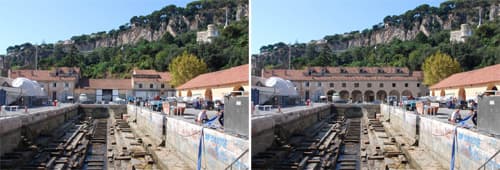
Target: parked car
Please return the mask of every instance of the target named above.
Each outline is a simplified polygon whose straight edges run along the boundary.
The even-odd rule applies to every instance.
[[[79,97],[79,102],[83,104],[91,104],[92,103],[88,98],[86,94],[80,94]]]

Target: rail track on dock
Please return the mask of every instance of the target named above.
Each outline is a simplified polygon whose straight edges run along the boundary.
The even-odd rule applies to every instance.
[[[363,117],[356,117],[346,118],[343,116],[332,117],[318,122],[302,131],[287,136],[283,129],[279,126],[275,128],[275,140],[272,146],[265,151],[257,154],[252,158],[252,169],[328,169],[345,170],[368,169],[412,169],[408,164],[406,156],[402,153],[394,138],[387,134],[381,122],[372,115],[366,115]]]
[[[287,139],[279,135],[274,136],[276,140],[272,147],[268,149],[264,152],[260,153],[253,157],[252,162],[252,168],[257,169],[334,169],[339,163],[338,161],[343,155],[341,148],[345,145],[345,142],[355,142],[355,139],[359,144],[359,134],[356,136],[354,131],[359,132],[359,125],[349,125],[361,122],[349,119],[346,120],[343,116],[337,116],[321,121],[305,130],[302,134],[293,134]],[[342,166],[349,161],[347,157],[345,157],[339,161]]]
[[[20,147],[13,152],[4,154],[0,159],[2,161],[0,169],[106,169],[106,158],[105,160],[106,146],[107,119],[89,119],[82,121],[75,119],[71,120],[59,127],[50,134],[42,135],[36,139],[37,143],[31,141],[22,136],[22,141]]]

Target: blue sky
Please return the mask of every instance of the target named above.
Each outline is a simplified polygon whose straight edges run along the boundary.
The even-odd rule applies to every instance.
[[[262,46],[279,42],[289,43],[302,42],[308,42],[312,40],[322,39],[326,35],[331,35],[369,28],[378,23],[383,21],[383,18],[388,15],[399,15],[422,4],[428,4],[432,6],[437,6],[445,0],[312,0],[251,0],[250,46],[251,54],[257,54]]]
[[[117,1],[113,0],[42,0],[1,0],[0,5],[0,54],[6,54],[6,47],[27,42],[40,44],[44,41],[47,43],[53,43],[59,40],[65,40],[70,38],[75,35],[88,34],[101,31],[108,31],[112,29],[116,29],[121,25],[127,23],[132,16],[146,15],[165,6],[172,4],[183,7],[193,0],[121,0]]]

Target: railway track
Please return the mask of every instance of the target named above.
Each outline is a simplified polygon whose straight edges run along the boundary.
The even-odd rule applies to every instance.
[[[264,152],[257,154],[252,160],[252,168],[255,169],[332,169],[337,165],[337,160],[341,154],[339,150],[346,131],[346,121],[342,115],[336,118],[331,118],[318,123],[307,129],[304,133],[292,135],[289,139],[286,139],[277,134],[275,143],[271,148]]]
[[[37,143],[32,142],[24,137],[20,147],[16,151],[6,154],[0,158],[2,160],[0,169],[87,169],[106,169],[105,163],[106,143],[107,119],[89,119],[84,121],[80,121],[76,118],[60,126],[50,135],[43,135],[37,138]]]
[[[342,170],[351,170],[360,169],[360,152],[361,118],[352,118],[347,120],[346,124],[347,124],[346,134],[345,135],[341,146],[339,158],[337,159],[336,168]]]
[[[84,169],[92,170],[105,169],[106,169],[106,154],[107,128],[107,119],[99,119],[94,121],[94,125],[93,132],[90,144],[90,149],[87,153],[86,159],[85,160]]]

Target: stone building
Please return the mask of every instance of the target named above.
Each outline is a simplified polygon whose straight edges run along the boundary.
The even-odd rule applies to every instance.
[[[206,31],[201,31],[197,32],[197,37],[196,41],[199,43],[211,43],[213,38],[218,37],[219,35],[219,33],[215,25],[213,24],[209,24]]]
[[[177,87],[178,92],[178,96],[198,97],[203,98],[206,100],[217,100],[215,99],[223,100],[225,95],[230,95],[236,91],[240,91],[244,94],[248,94],[249,90],[249,83],[248,76],[249,63],[244,65],[238,66],[227,69],[209,73],[202,74],[190,80],[181,86]]]
[[[396,96],[399,100],[401,96],[413,96],[415,97],[427,95],[428,91],[427,87],[422,83],[423,79],[423,74],[419,71],[410,72],[408,68],[388,67],[311,67],[301,70],[292,70],[280,69],[262,70],[262,76],[266,78],[273,77],[280,77],[284,79],[292,81],[303,100],[310,99],[317,102],[321,96],[326,96],[330,101],[333,94],[338,93],[342,99],[350,99],[354,102],[361,101],[369,102],[378,101],[384,102],[388,96]]]
[[[74,93],[75,89],[78,84],[80,77],[80,68],[76,67],[58,67],[51,70],[8,70],[8,78],[14,79],[19,77],[23,77],[32,80],[36,81],[43,86],[44,92],[46,93],[50,100],[57,100],[63,102],[75,97]]]
[[[465,24],[461,24],[460,30],[450,31],[450,42],[461,43],[466,41],[467,37],[470,37],[472,34],[472,30],[470,26],[471,25]]]
[[[476,99],[477,96],[487,91],[497,91],[500,86],[500,64],[490,66],[475,70],[464,72],[454,74],[439,82],[435,84],[430,87],[431,92],[431,96],[443,96],[454,97],[460,100],[465,100]]]
[[[133,94],[131,82],[131,79],[81,79],[79,84],[79,88],[75,90],[76,97],[82,94],[86,94],[88,100],[93,103],[108,102],[115,102],[119,99],[123,99],[125,100]]]
[[[153,98],[157,96],[168,97],[175,96],[175,89],[169,84],[171,77],[169,72],[158,72],[155,70],[142,70],[134,69],[132,74],[131,85],[133,92],[133,96],[138,97],[145,99]]]

